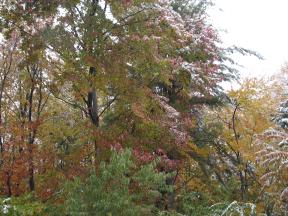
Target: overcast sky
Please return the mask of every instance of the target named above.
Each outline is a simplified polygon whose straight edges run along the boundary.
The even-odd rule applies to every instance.
[[[235,56],[234,59],[246,68],[241,69],[243,76],[249,76],[270,75],[280,70],[285,61],[288,61],[288,0],[277,0],[273,1],[269,0],[214,0],[216,5],[210,11],[211,20],[218,29],[227,30],[227,33],[221,32],[221,38],[226,46],[235,45],[257,51],[266,59],[264,60],[259,60],[254,57],[245,57]]]

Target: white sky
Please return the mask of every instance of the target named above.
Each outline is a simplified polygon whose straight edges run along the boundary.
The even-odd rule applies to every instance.
[[[221,37],[225,46],[235,45],[259,52],[266,60],[258,60],[257,58],[248,56],[244,57],[236,56],[234,58],[237,62],[245,67],[240,70],[244,76],[255,76],[270,75],[273,73],[278,72],[285,61],[288,61],[288,0],[277,0],[273,1],[269,0],[214,0],[215,5],[211,10],[210,14],[212,23],[219,29],[226,30],[227,32],[222,32]]]

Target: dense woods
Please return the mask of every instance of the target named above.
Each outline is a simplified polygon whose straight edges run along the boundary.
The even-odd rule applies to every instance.
[[[237,64],[230,56],[234,53],[260,56],[255,52],[239,47],[224,47],[217,31],[208,21],[207,9],[213,3],[206,0],[16,0],[1,0],[0,5],[0,159],[0,215],[108,215],[170,215],[212,216],[252,215],[283,216],[288,214],[288,131],[288,105],[287,96],[288,66],[283,66],[282,72],[266,79],[253,78],[238,82],[241,71],[236,70]],[[239,87],[229,91],[223,89],[223,82],[238,83]]]

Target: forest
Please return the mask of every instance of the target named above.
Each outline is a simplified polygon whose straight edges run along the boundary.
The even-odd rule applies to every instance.
[[[281,72],[266,78],[251,78],[241,79],[241,70],[231,56],[236,53],[261,58],[260,54],[246,47],[225,47],[217,28],[209,22],[207,10],[214,4],[209,0],[0,0],[0,215],[17,216],[151,216],[288,216],[288,64],[283,63]],[[235,88],[227,90],[222,83],[235,83]]]

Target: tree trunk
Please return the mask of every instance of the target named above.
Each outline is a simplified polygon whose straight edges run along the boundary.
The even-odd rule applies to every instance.
[[[28,142],[28,151],[29,155],[28,160],[28,166],[29,184],[29,188],[31,192],[35,190],[34,174],[33,153],[33,146],[35,138],[35,131],[36,133],[33,123],[32,115],[33,111],[33,99],[35,88],[35,81],[34,79],[37,72],[37,71],[38,70],[33,68],[34,71],[32,72],[33,74],[31,80],[32,84],[28,98],[28,103],[29,107],[28,114],[28,127],[29,131]]]
[[[7,196],[10,197],[12,196],[11,183],[11,174],[9,170],[6,174],[7,175],[6,184],[8,191],[7,192]]]
[[[99,127],[99,123],[98,106],[97,97],[97,93],[95,89],[95,88],[91,82],[90,85],[90,89],[88,93],[88,95],[87,106],[91,122],[97,127]],[[96,75],[96,71],[95,67],[90,67],[89,71],[89,75],[90,73],[91,77],[94,77]]]

